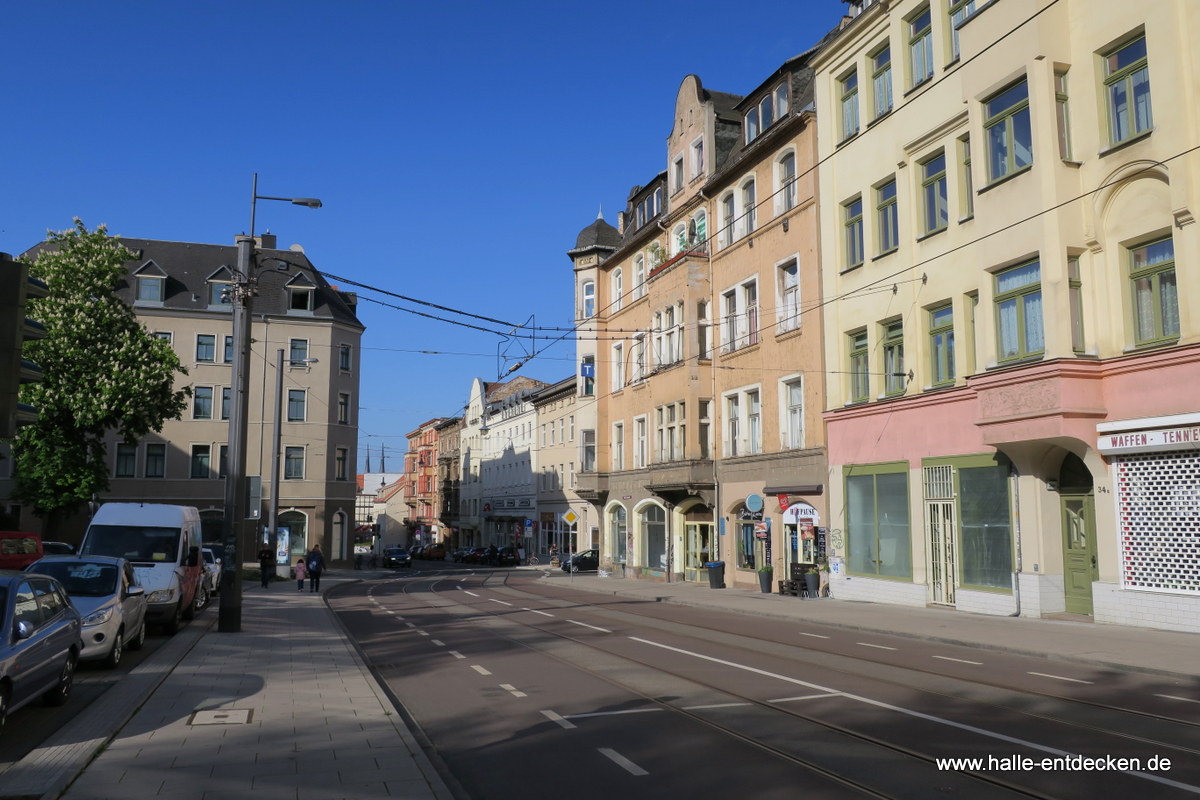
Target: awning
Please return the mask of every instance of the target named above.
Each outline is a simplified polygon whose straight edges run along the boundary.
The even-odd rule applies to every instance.
[[[818,484],[815,485],[768,486],[763,489],[763,495],[816,495],[823,494],[823,485]]]

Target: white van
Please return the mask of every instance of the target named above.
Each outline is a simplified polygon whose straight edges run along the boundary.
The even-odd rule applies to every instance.
[[[124,558],[131,563],[148,598],[147,619],[149,623],[162,625],[168,633],[176,633],[185,619],[189,619],[208,602],[208,593],[203,581],[202,534],[199,512],[195,507],[146,503],[106,503],[99,508],[88,527],[79,550],[81,556],[100,555]]]

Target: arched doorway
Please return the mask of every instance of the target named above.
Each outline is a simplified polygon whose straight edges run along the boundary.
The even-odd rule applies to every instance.
[[[307,538],[307,518],[303,513],[296,511],[288,511],[279,515],[278,524],[281,534],[286,531],[288,535],[288,542],[289,564],[294,564],[298,558],[304,557],[308,549]]]
[[[714,534],[713,513],[711,508],[701,503],[690,507],[684,513],[685,538],[684,543],[684,579],[695,581],[707,581],[707,572],[704,567],[705,563],[716,560],[716,539]]]
[[[1093,611],[1092,585],[1098,578],[1095,513],[1092,475],[1080,458],[1073,454],[1068,454],[1060,467],[1059,482],[1064,560],[1064,579],[1065,611],[1072,613],[1091,615]]]

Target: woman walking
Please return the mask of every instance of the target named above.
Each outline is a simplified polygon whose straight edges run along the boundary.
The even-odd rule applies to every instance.
[[[310,593],[319,591],[320,581],[321,575],[325,568],[325,561],[319,544],[314,544],[312,549],[307,553],[307,570],[310,586]]]

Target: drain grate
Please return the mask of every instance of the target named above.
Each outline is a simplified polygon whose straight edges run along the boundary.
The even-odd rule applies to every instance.
[[[217,725],[246,724],[250,723],[252,716],[252,709],[225,709],[223,710],[210,710],[194,712],[188,720],[188,725]]]

